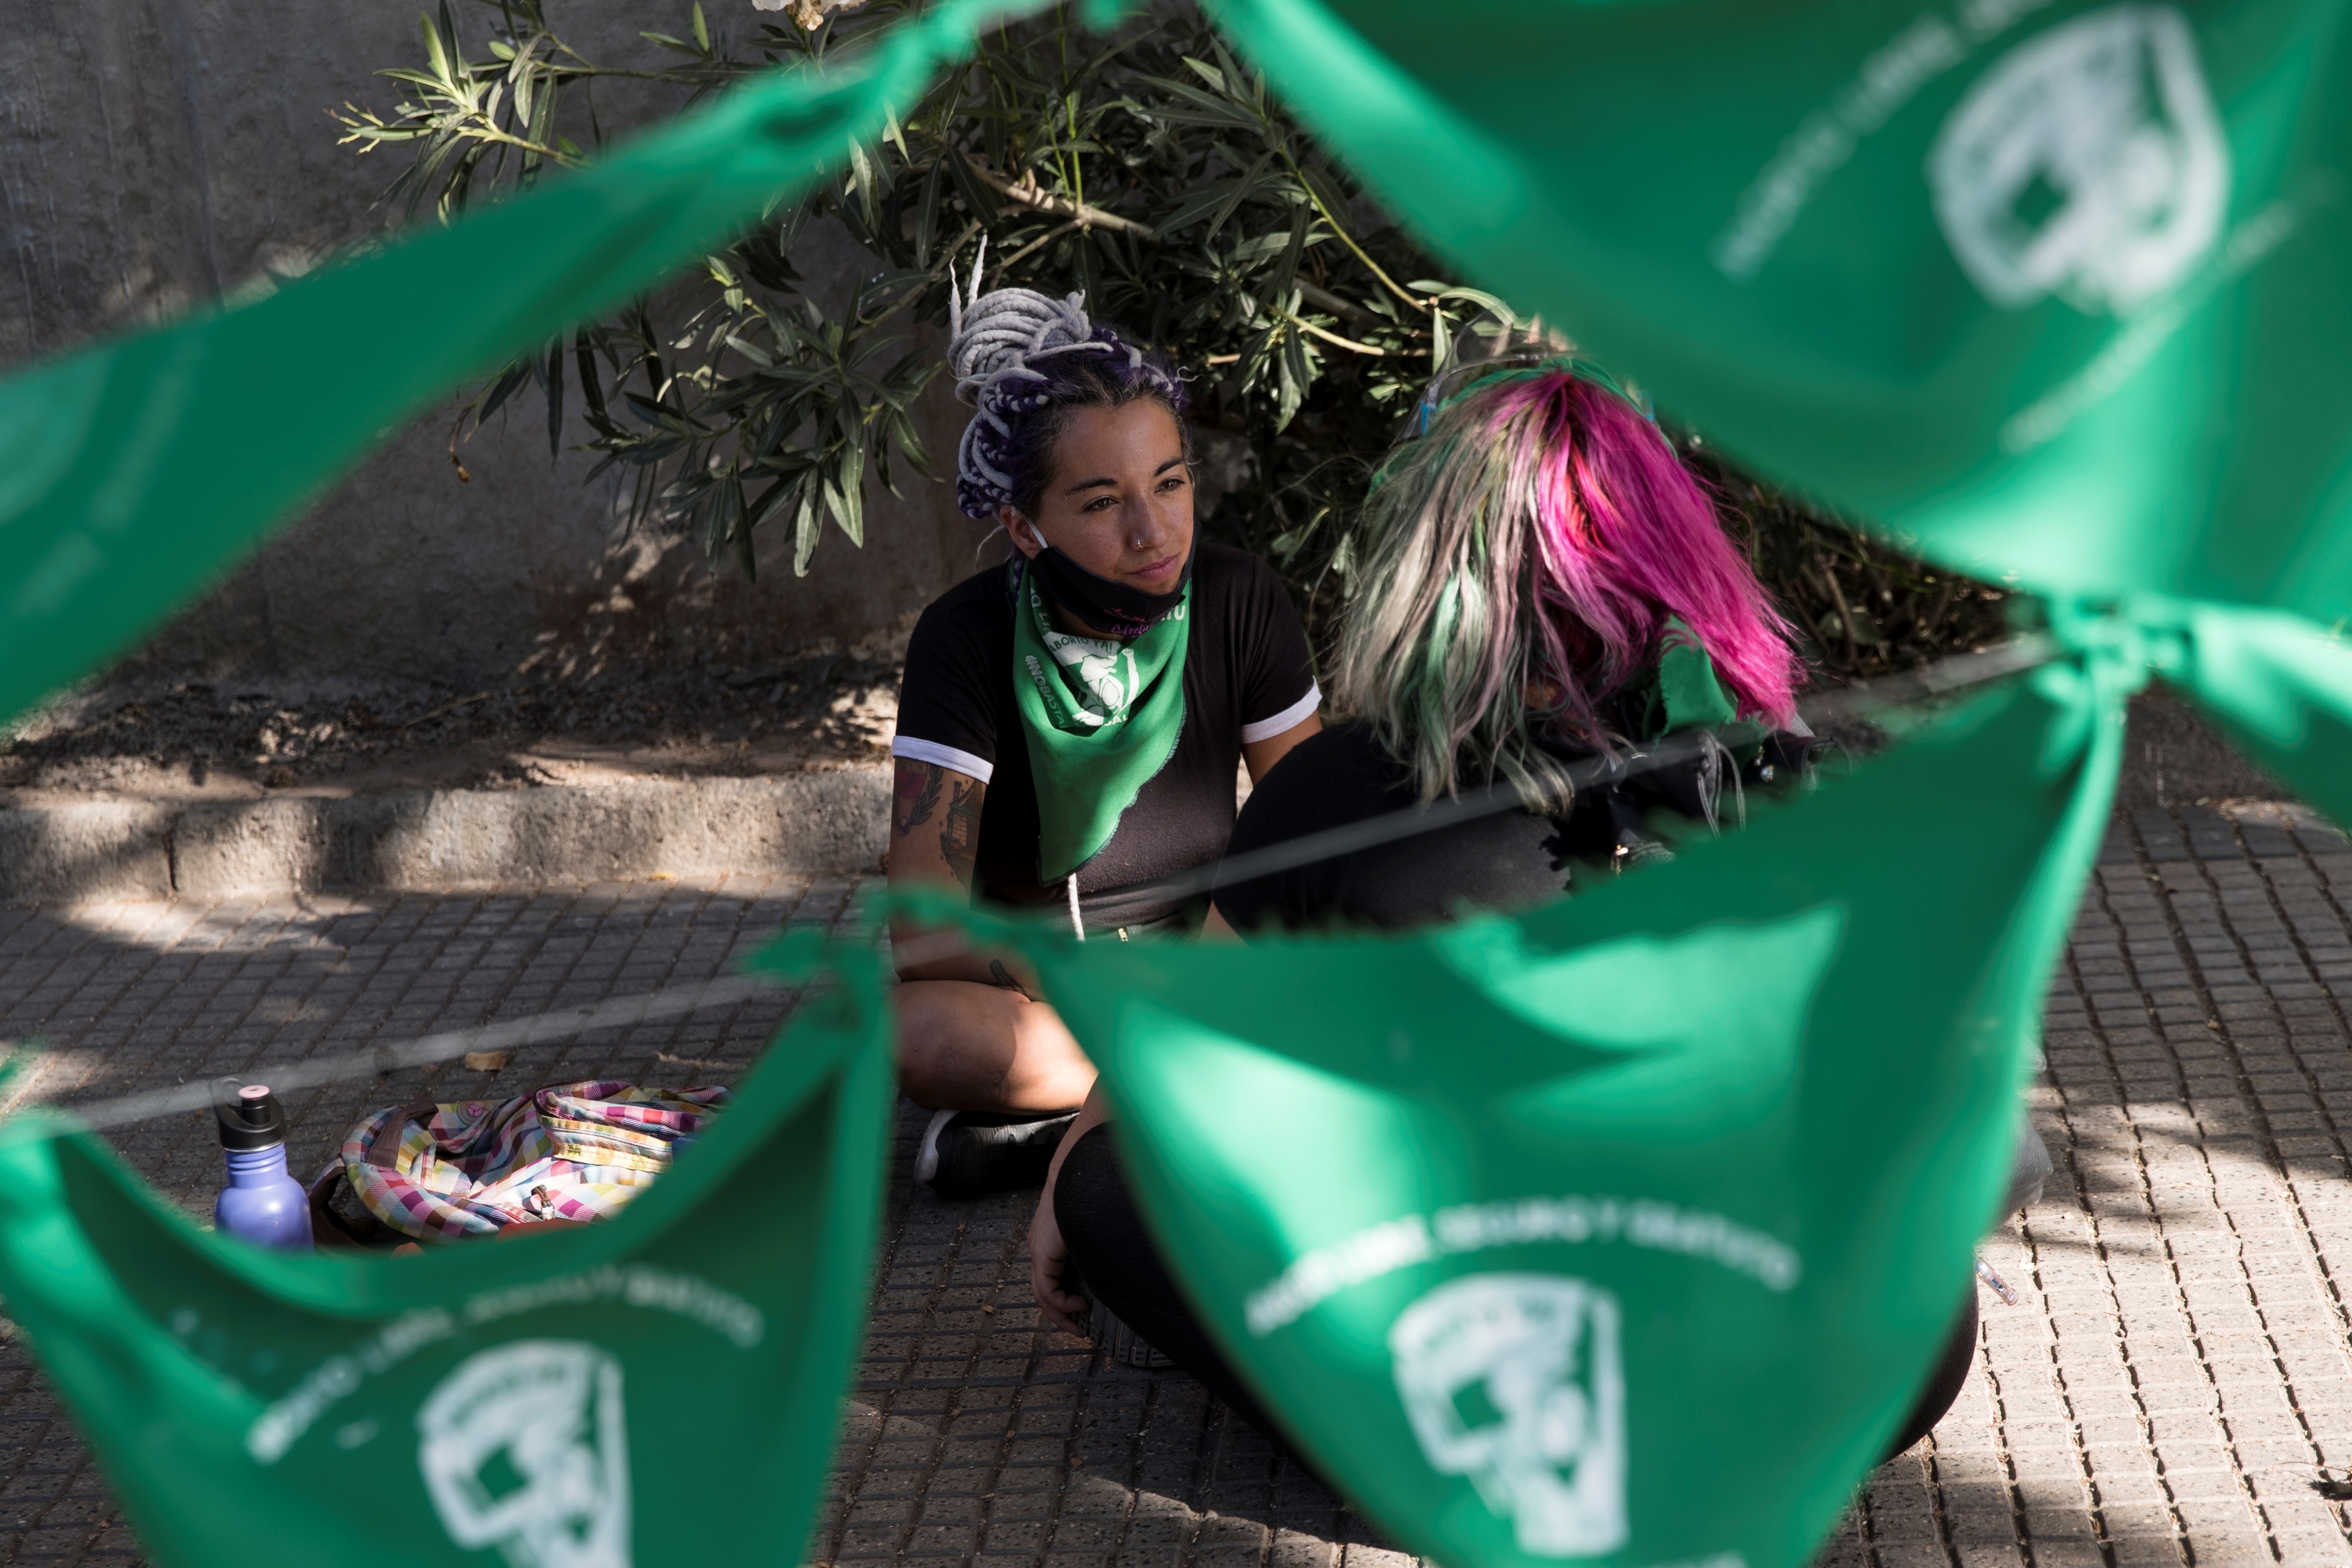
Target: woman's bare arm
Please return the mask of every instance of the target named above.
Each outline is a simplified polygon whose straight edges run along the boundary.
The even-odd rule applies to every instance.
[[[1319,715],[1310,715],[1288,730],[1260,741],[1243,743],[1242,752],[1253,784],[1258,782],[1294,747],[1320,731]]]
[[[894,889],[919,884],[950,885],[969,893],[972,881],[986,785],[975,778],[928,763],[900,757],[895,761],[887,880]],[[1020,987],[1003,960],[966,950],[912,963],[899,962],[898,972],[903,980],[960,980]],[[890,921],[894,950],[902,952],[932,932],[895,915]]]

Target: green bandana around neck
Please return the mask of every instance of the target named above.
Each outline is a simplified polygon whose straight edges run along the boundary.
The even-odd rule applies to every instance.
[[[1182,675],[1189,639],[1190,584],[1175,610],[1129,643],[1074,636],[1053,626],[1044,595],[1024,567],[1017,583],[1014,607],[1014,684],[1039,806],[1039,879],[1049,884],[1068,876],[1102,849],[1141,788],[1171,757],[1185,718]]]
[[[1738,719],[1737,704],[1721,686],[1709,656],[1691,627],[1679,617],[1668,616],[1660,633],[1657,658],[1649,677],[1643,732],[1634,739],[1644,744],[1694,728],[1718,728]]]

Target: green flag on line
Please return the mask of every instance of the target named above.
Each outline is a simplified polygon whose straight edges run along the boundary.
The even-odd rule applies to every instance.
[[[1944,719],[1901,750],[1721,841],[1545,910],[1391,940],[1338,937],[1200,945],[1076,943],[1045,927],[986,926],[1023,947],[1110,1089],[1122,1155],[1171,1268],[1218,1342],[1308,1456],[1405,1548],[1465,1568],[1571,1563],[1794,1568],[1810,1561],[1916,1396],[1972,1284],[1972,1248],[1999,1205],[2045,986],[2103,830],[2120,745],[2124,661],[2057,664]],[[1922,822],[1937,823],[1944,854],[1915,855]]]
[[[1480,284],[1549,319],[1724,448],[1905,547],[1959,570],[2048,595],[2073,646],[2130,650],[2204,702],[2254,754],[2338,821],[2351,817],[2352,660],[2340,640],[2352,617],[2352,311],[2340,259],[2352,247],[2352,37],[2343,0],[2207,0],[2189,5],[1985,0],[1900,4],[1465,0],[1438,13],[1397,0],[1204,0],[1247,59],[1389,205]]]
[[[656,283],[840,166],[854,142],[880,134],[888,110],[916,100],[943,61],[970,50],[976,29],[1043,0],[940,0],[846,67],[773,71],[621,148],[593,167],[545,179],[536,190],[294,282],[267,300],[131,335],[0,380],[0,717],[12,714],[122,651],[341,474],[394,428],[466,380]],[[398,322],[429,323],[430,331],[383,331]]]
[[[2327,265],[2348,236],[2336,174],[2351,111],[2338,4],[2252,0],[2180,8],[1961,0],[1944,9],[1467,0],[1441,13],[1389,0],[1213,0],[1245,51],[1391,204],[1486,285],[1547,313],[1731,450],[1950,564],[2047,593],[2066,659],[1939,722],[1856,777],[1590,899],[1412,938],[1140,949],[1014,931],[1107,1078],[1142,1199],[1203,1318],[1305,1447],[1401,1541],[1454,1563],[1797,1564],[1811,1552],[1905,1408],[1967,1288],[1968,1249],[1993,1203],[2041,996],[2108,805],[2125,691],[2151,668],[2199,693],[2321,804],[2351,807],[2352,661],[2323,628],[2352,619],[2350,321]],[[718,1132],[626,1215],[594,1230],[400,1261],[262,1257],[194,1232],[88,1141],[0,1138],[0,1289],[98,1449],[149,1550],[170,1568],[242,1560],[244,1517],[283,1521],[274,1556],[326,1563],[380,1549],[387,1512],[471,1561],[538,1568],[559,1540],[595,1567],[793,1551],[808,1523],[863,1299],[887,1057],[878,970],[844,955],[845,992],[764,1064]],[[818,176],[1006,5],[943,0],[844,74],[770,77],[584,174],[244,307],[121,341],[0,382],[0,711],[116,653],[404,417],[458,381],[641,289]],[[355,361],[348,322],[431,316],[431,342]],[[342,382],[348,396],[279,400],[278,386]]]
[[[2328,626],[2352,613],[2352,308],[2340,259],[2352,247],[2352,37],[2342,0],[2206,0],[2188,6],[2008,0],[1593,3],[1463,0],[1440,11],[1398,0],[1208,0],[1208,9],[1281,95],[1411,225],[1480,284],[1556,323],[1713,442],[1950,566],[2051,594],[2150,592],[2294,609]]]
[[[651,1568],[799,1561],[829,1471],[845,1385],[863,1333],[892,1088],[889,1015],[872,952],[839,956],[852,984],[804,1005],[718,1123],[657,1184],[611,1221],[503,1242],[437,1247],[420,1256],[271,1253],[200,1230],[89,1135],[44,1112],[0,1127],[0,1294],[97,1456],[146,1553],[163,1568],[345,1568],[397,1555],[504,1568]]]

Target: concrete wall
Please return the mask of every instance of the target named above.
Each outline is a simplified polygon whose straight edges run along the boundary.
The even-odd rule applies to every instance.
[[[260,677],[419,677],[472,684],[537,657],[572,662],[724,651],[746,658],[884,629],[970,570],[978,531],[955,511],[950,487],[913,479],[906,502],[877,494],[863,552],[835,533],[820,549],[810,578],[793,580],[785,537],[768,540],[757,585],[703,565],[698,542],[628,527],[614,484],[581,485],[589,462],[575,453],[551,463],[541,406],[532,393],[465,449],[471,482],[460,482],[446,457],[446,414],[398,434],[350,479],[155,639],[145,660]],[[388,112],[394,96],[376,68],[417,61],[419,0],[0,0],[0,360],[17,363],[199,303],[266,268],[286,270],[392,221],[373,200],[403,164],[397,148],[361,156],[338,143],[329,108],[354,99]],[[585,52],[623,58],[638,28],[684,29],[687,0],[551,0],[551,18]],[[951,453],[960,419],[942,395],[926,419],[933,451]],[[750,26],[751,0],[708,0],[714,26]],[[852,276],[854,252],[838,243],[810,276]],[[607,125],[654,108],[599,91]],[[467,37],[482,38],[481,6],[453,0]],[[288,386],[288,397],[336,395],[334,386]],[[353,322],[353,331],[403,331],[402,323]]]

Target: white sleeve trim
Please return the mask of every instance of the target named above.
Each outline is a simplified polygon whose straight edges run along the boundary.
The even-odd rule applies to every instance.
[[[1273,716],[1242,725],[1239,737],[1245,745],[1281,735],[1314,714],[1319,708],[1322,699],[1319,686],[1311,684],[1307,693],[1292,705]]]
[[[992,781],[993,763],[971,753],[936,742],[902,735],[892,740],[891,755],[943,767],[967,775],[984,784]]]

